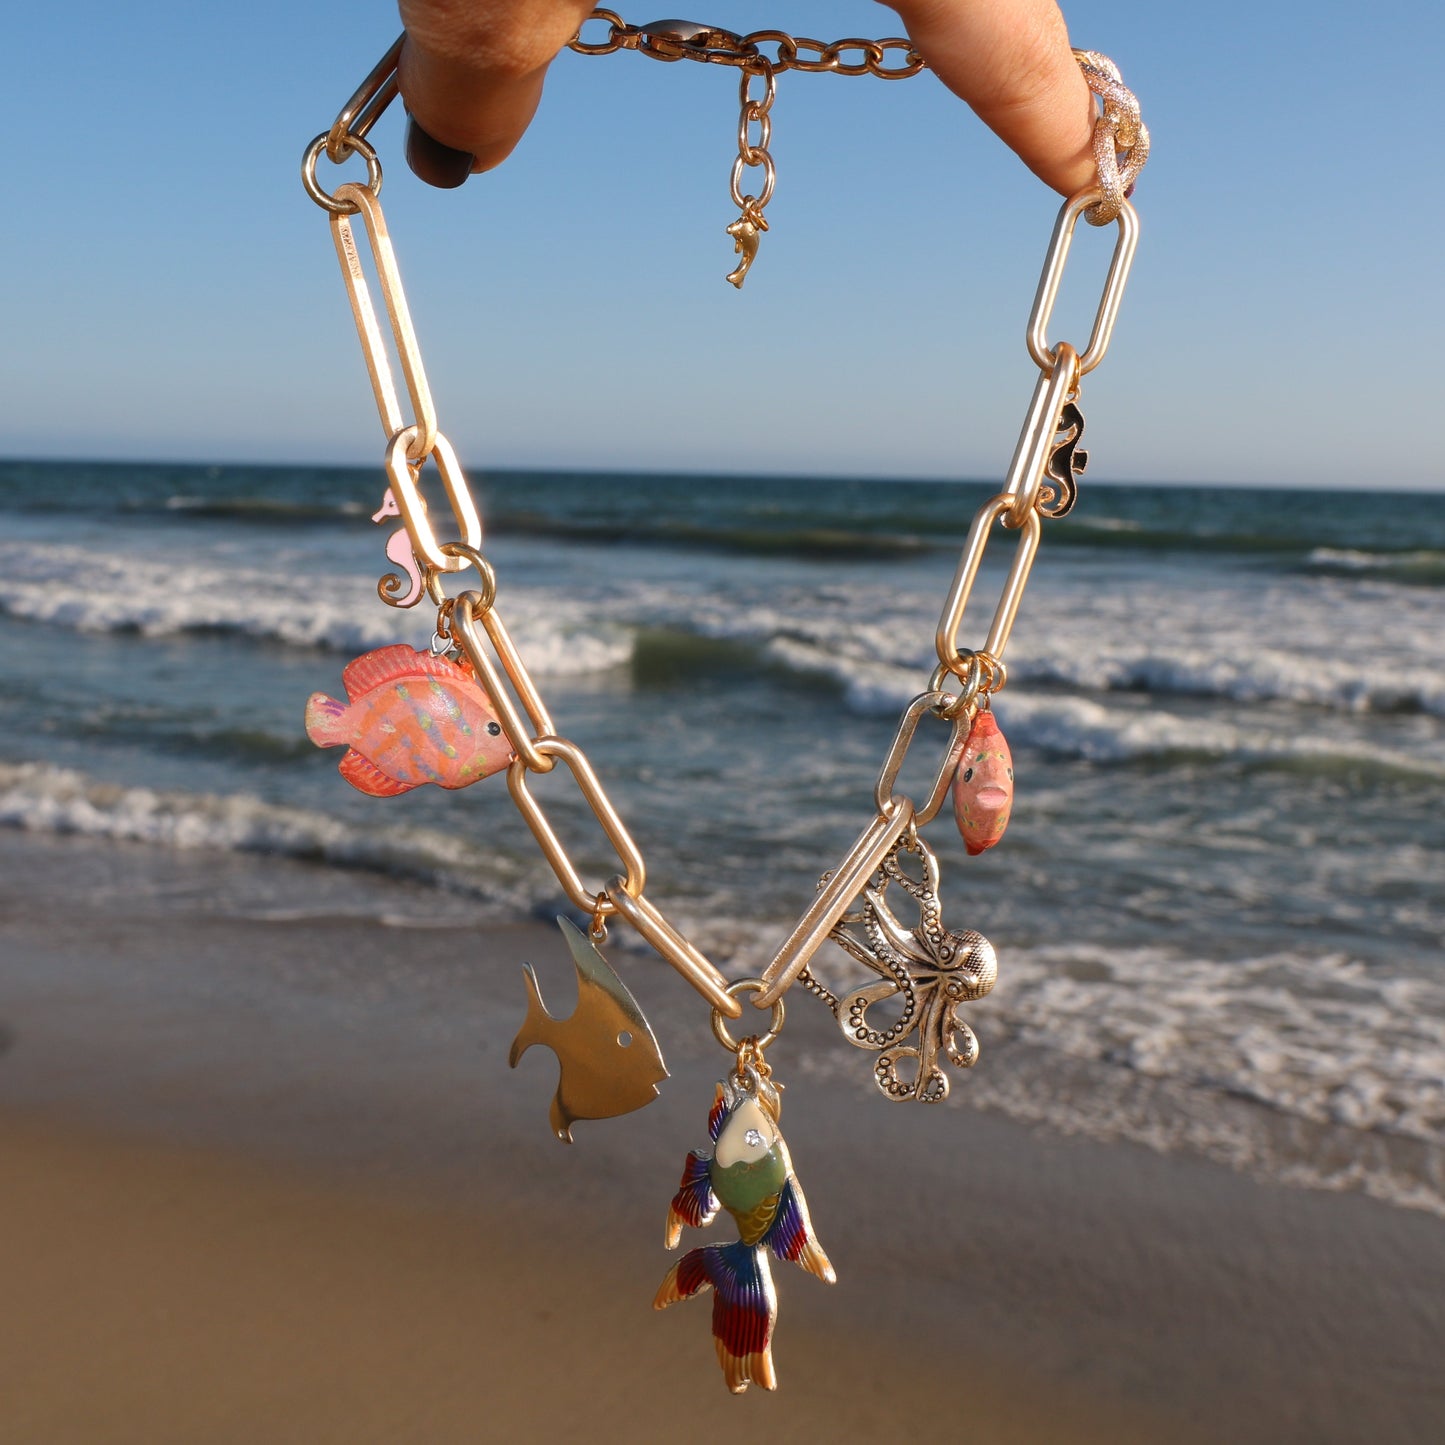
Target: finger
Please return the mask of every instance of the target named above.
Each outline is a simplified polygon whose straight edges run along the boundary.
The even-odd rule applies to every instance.
[[[469,172],[491,169],[507,157],[525,132],[540,101],[547,66],[590,12],[591,5],[577,0],[399,0],[407,37],[399,62],[399,87],[413,122],[408,138],[408,161],[420,177],[434,184],[458,185]]]
[[[892,6],[903,20],[911,41],[945,85],[966,101],[983,120],[1046,183],[1067,196],[1089,185],[1096,179],[1091,142],[1095,105],[1072,54],[1065,22],[1054,0],[894,0]]]

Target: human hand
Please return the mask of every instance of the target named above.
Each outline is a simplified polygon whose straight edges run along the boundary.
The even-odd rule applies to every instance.
[[[521,138],[539,102],[547,66],[591,11],[589,0],[399,0],[407,37],[400,60],[400,86],[413,122],[408,132],[407,159],[418,176],[434,185],[458,186],[473,172],[490,169],[504,160]],[[1065,23],[1054,0],[892,0],[913,43],[945,85],[962,97],[1041,179],[1066,195],[1092,182],[1095,168],[1090,144],[1095,106],[1071,52]]]
[[[411,118],[406,143],[408,164],[422,180],[441,187],[459,187],[471,173],[494,168],[510,154],[530,122],[540,100],[547,66],[577,31],[592,9],[591,0],[398,0],[406,37],[399,61],[399,87]]]
[[[891,0],[918,52],[948,88],[961,97],[1040,179],[1066,196],[1094,182],[1096,167],[1091,141],[1095,114],[1093,98],[1072,53],[1065,21],[1054,0]]]

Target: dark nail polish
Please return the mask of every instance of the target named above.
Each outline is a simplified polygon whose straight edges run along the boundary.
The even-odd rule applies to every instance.
[[[447,146],[436,140],[412,118],[408,117],[405,145],[406,160],[414,174],[426,183],[439,188],[455,188],[461,186],[470,176],[475,159],[472,153]]]

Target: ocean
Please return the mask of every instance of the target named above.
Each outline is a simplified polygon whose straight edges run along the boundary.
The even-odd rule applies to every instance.
[[[1008,836],[988,854],[968,859],[946,811],[925,834],[942,861],[944,922],[987,934],[999,955],[999,985],[969,1012],[983,1051],[943,1108],[986,1108],[1062,1130],[1206,1156],[1293,1186],[1350,1190],[1445,1215],[1445,496],[1088,484],[1075,515],[1047,524],[994,709],[1013,749],[1018,788]],[[340,669],[358,652],[396,641],[427,645],[433,617],[384,607],[375,591],[390,530],[370,523],[386,484],[375,469],[10,462],[0,466],[0,825],[152,849],[155,906],[204,907],[214,918],[353,914],[399,928],[554,916],[566,903],[497,777],[456,795],[429,788],[387,801],[356,794],[301,729],[309,693],[341,694]],[[648,859],[648,895],[732,976],[758,971],[872,814],[873,785],[901,711],[929,678],[937,613],[984,483],[498,472],[476,476],[503,615],[562,732],[585,749]],[[542,778],[535,787],[591,879],[610,878],[616,863],[574,788]],[[1009,550],[1006,537],[991,548],[961,640],[979,644]],[[204,900],[166,893],[174,850],[217,859]],[[870,1088],[871,1058],[839,1041],[804,1071]],[[257,853],[290,861],[289,886],[259,888],[242,861]],[[819,960],[824,978],[858,977],[839,953]]]

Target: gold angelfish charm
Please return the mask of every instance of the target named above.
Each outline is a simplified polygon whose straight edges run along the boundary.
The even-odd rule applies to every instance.
[[[655,1035],[637,1002],[598,948],[565,918],[557,918],[572,955],[578,982],[578,1001],[573,1014],[561,1021],[546,1011],[532,966],[523,965],[528,995],[528,1013],[510,1049],[509,1062],[514,1069],[525,1052],[535,1044],[544,1044],[555,1052],[560,1065],[559,1080],[549,1113],[553,1132],[563,1142],[572,1142],[571,1125],[576,1120],[615,1117],[647,1106],[658,1094],[658,1084],[668,1076]]]

